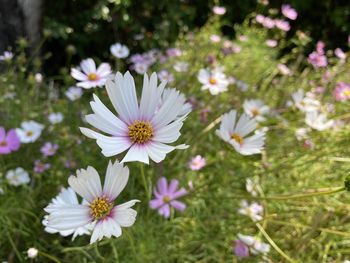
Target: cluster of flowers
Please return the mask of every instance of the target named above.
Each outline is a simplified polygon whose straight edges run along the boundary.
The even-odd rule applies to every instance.
[[[325,51],[325,43],[322,41],[318,41],[316,45],[316,50],[309,54],[308,58],[308,62],[315,68],[325,68],[328,66],[328,62],[327,57]],[[346,59],[346,54],[339,48],[334,49],[334,53],[341,63],[344,63]]]

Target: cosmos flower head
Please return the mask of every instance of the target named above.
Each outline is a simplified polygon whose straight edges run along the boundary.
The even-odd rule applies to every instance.
[[[279,29],[283,31],[287,31],[286,32],[290,30],[290,26],[289,22],[284,20],[277,19],[273,22],[275,22],[275,26]]]
[[[265,131],[262,131],[249,136],[257,127],[257,121],[244,113],[238,119],[236,110],[231,110],[231,111],[223,115],[220,127],[216,132],[217,136],[234,147],[237,152],[244,155],[260,154],[264,147],[265,137]]]
[[[196,155],[195,157],[191,158],[191,159],[188,165],[191,170],[196,171],[201,170],[206,164],[206,159],[204,158],[200,155]]]
[[[18,150],[19,149],[21,144],[20,139],[14,129],[10,129],[7,133],[6,130],[2,127],[0,127],[0,155],[10,154],[10,153]]]
[[[336,85],[335,89],[333,93],[334,96],[337,101],[346,101],[350,99],[350,84],[348,83],[342,82],[338,82]]]
[[[167,58],[168,57],[178,57],[182,55],[182,51],[178,48],[168,48],[166,51]]]
[[[28,184],[30,182],[30,178],[28,172],[26,171],[21,167],[17,167],[17,168],[13,170],[9,170],[6,174],[6,178],[9,184],[15,186],[19,186],[24,184]]]
[[[278,70],[284,75],[290,76],[291,74],[292,76],[292,72],[285,64],[279,63],[277,66]]]
[[[321,104],[319,101],[311,97],[309,93],[305,94],[304,90],[300,89],[299,88],[296,92],[292,93],[292,97],[294,104],[297,108],[303,112],[307,112],[316,111],[320,108]]]
[[[41,148],[40,150],[43,155],[44,156],[46,157],[55,155],[55,154],[58,149],[59,148],[57,144],[54,144],[50,142],[46,142]]]
[[[246,235],[238,234],[238,241],[240,242],[236,242],[236,246],[239,245],[239,247],[235,248],[235,252],[237,256],[242,257],[247,257],[251,254],[254,255],[265,254],[269,252],[270,250],[270,245],[261,241],[261,240],[255,237]],[[246,246],[244,249],[244,245]]]
[[[36,160],[34,164],[34,169],[33,169],[35,173],[42,173],[49,169],[52,166],[48,163],[46,163],[40,160]]]
[[[9,51],[5,51],[1,56],[0,54],[0,61],[11,61],[14,56],[14,55],[13,53]]]
[[[17,134],[20,139],[21,143],[30,143],[34,142],[39,138],[44,127],[43,125],[37,122],[30,120],[32,121],[25,121],[21,123],[21,128],[17,128],[16,131]]]
[[[38,249],[37,249],[33,247],[31,249],[30,247],[27,251],[27,257],[31,259],[33,259],[37,257],[39,252]]]
[[[186,205],[182,202],[178,201],[177,199],[187,194],[187,192],[185,188],[178,189],[179,181],[173,178],[168,185],[166,177],[161,177],[158,181],[157,186],[154,190],[155,199],[151,200],[149,204],[152,209],[157,209],[159,214],[166,218],[170,218],[170,213],[171,207],[181,212],[185,211]]]
[[[334,51],[334,53],[336,56],[337,57],[342,61],[345,61],[346,57],[346,53],[343,52],[342,49],[338,48],[337,47]]]
[[[312,128],[319,131],[323,131],[332,127],[333,127],[334,123],[334,121],[332,120],[328,120],[327,115],[318,111],[309,111],[311,112],[307,112],[305,118],[305,123]]]
[[[245,200],[242,200],[240,204],[240,206],[239,211],[238,209],[239,214],[245,215],[249,217],[254,221],[259,221],[263,219],[263,215],[262,217],[263,211],[263,206],[255,202],[254,202],[250,204]]]
[[[71,76],[78,81],[77,86],[86,89],[88,89],[96,87],[101,87],[105,85],[106,81],[111,74],[111,69],[109,64],[107,63],[102,63],[97,69],[95,63],[93,59],[89,58],[84,60],[80,63],[80,68],[72,68],[71,71]]]
[[[69,87],[69,88],[65,93],[66,97],[71,101],[74,101],[78,99],[82,96],[83,92],[82,88],[78,87]]]
[[[82,133],[90,138],[95,139],[101,149],[104,156],[109,157],[128,151],[122,162],[138,161],[148,164],[150,159],[157,163],[163,160],[167,154],[176,149],[183,149],[188,147],[184,145],[172,146],[169,143],[174,143],[181,135],[180,130],[187,116],[191,109],[186,101],[185,96],[175,89],[165,89],[166,82],[161,82],[158,87],[157,80],[157,76],[154,72],[150,78],[145,74],[141,98],[139,104],[137,98],[134,80],[128,71],[124,76],[118,72],[113,80],[108,81],[106,87],[108,95],[118,115],[118,117],[111,112],[100,100],[96,95],[93,96],[94,100],[90,103],[94,113],[86,116],[86,121],[94,127],[112,136],[107,136],[87,128],[80,128]]]
[[[57,233],[58,233],[62,236],[67,236],[72,235],[72,240],[73,240],[78,236],[91,234],[91,230],[93,229],[94,225],[93,223],[89,224],[79,227],[66,230],[62,230],[62,231],[48,227],[48,215],[45,215],[43,220],[42,223],[45,227],[45,231],[52,234]],[[53,198],[48,206],[53,205],[74,205],[85,204],[88,202],[84,200],[83,199],[81,203],[79,203],[78,198],[76,194],[72,188],[68,187],[69,188],[62,188],[60,192],[57,196]]]
[[[116,44],[111,45],[110,50],[111,53],[114,57],[119,58],[124,58],[128,57],[130,52],[129,51],[128,47],[119,43],[114,43]]]
[[[258,122],[263,121],[267,120],[266,119],[264,115],[267,115],[269,112],[269,107],[266,105],[265,105],[263,101],[256,99],[252,99],[250,100],[246,100],[244,101],[243,106],[245,113],[251,117],[251,118],[255,118]]]
[[[173,67],[174,67],[175,71],[180,72],[186,72],[188,70],[189,66],[189,64],[185,62],[179,61],[175,63]]]
[[[281,11],[282,13],[285,17],[290,19],[291,20],[296,20],[296,19],[298,15],[297,11],[288,4],[284,4],[283,6],[282,4]]]
[[[68,182],[71,188],[83,198],[86,202],[73,204],[69,203],[51,203],[44,209],[48,213],[46,226],[58,232],[71,230],[81,227],[86,227],[92,223],[93,224],[90,244],[100,240],[104,237],[111,238],[112,236],[119,237],[122,233],[122,227],[129,227],[133,225],[136,219],[137,212],[131,208],[138,200],[132,200],[115,206],[114,202],[125,187],[129,177],[129,169],[122,164],[117,162],[113,164],[110,162],[107,168],[105,182],[102,188],[100,177],[96,170],[90,166],[86,170],[82,169],[77,171],[77,175],[69,177]]]
[[[50,113],[48,117],[49,122],[52,124],[57,124],[62,122],[64,118],[63,114],[59,112],[55,113],[55,112],[51,113]]]
[[[162,82],[172,83],[174,81],[174,77],[171,73],[166,70],[161,70],[157,75],[159,80]]]
[[[267,41],[265,42],[268,47],[275,47],[279,44],[278,43],[276,40],[272,39],[267,39],[269,40],[265,40]]]
[[[221,68],[216,68],[212,70],[206,69],[202,69],[199,71],[198,76],[197,75],[199,81],[202,85],[202,90],[209,90],[209,92],[213,95],[218,95],[219,93],[227,91],[227,88],[229,84],[229,82],[226,76],[223,72]]]
[[[226,12],[226,8],[222,6],[214,6],[213,9],[214,14],[219,15],[224,15]]]

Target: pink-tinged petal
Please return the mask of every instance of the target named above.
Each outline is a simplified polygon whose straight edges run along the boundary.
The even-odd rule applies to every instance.
[[[7,134],[6,138],[7,144],[8,142],[9,148],[13,151],[15,151],[19,149],[20,147],[20,140],[15,130],[13,129],[11,129]]]
[[[110,75],[111,73],[111,68],[109,64],[107,63],[103,63],[98,67],[97,71],[97,75],[100,77],[106,77]]]
[[[172,179],[169,185],[169,187],[168,192],[170,193],[174,193],[178,187],[179,181],[175,179]]]
[[[147,151],[147,149],[144,145],[140,144],[134,144],[133,147],[132,145],[123,159],[122,162],[126,162],[137,161],[149,164],[149,159]]]
[[[6,132],[4,128],[2,127],[0,127],[0,142],[5,140]]]
[[[92,60],[94,59],[89,58],[84,60],[83,60],[80,65],[82,69],[85,74],[94,73],[96,73],[96,65],[94,61]]]
[[[88,77],[80,71],[75,68],[72,68],[71,71],[71,76],[75,79],[79,81],[87,81],[88,79]]]
[[[153,142],[148,143],[146,147],[147,147],[147,151],[149,156],[154,162],[158,163],[165,159],[167,153],[168,153],[174,150],[176,148],[159,142],[151,141]]]
[[[78,87],[81,87],[85,89],[90,89],[96,87],[96,84],[93,82],[88,80],[86,81],[80,82],[76,84]]]
[[[8,154],[12,151],[11,150],[8,146],[0,146],[0,154]]]
[[[120,225],[111,217],[106,217],[98,221],[95,226],[90,240],[90,244],[95,243],[93,242],[99,241],[104,237],[105,237],[109,238],[113,236],[117,237],[121,236],[122,232]]]
[[[187,193],[186,189],[182,188],[180,190],[176,191],[177,192],[171,194],[171,198],[174,199],[176,199],[186,195]]]
[[[169,204],[166,204],[164,205],[158,210],[159,214],[165,217],[165,218],[169,218],[170,216],[170,208]]]
[[[157,198],[159,199],[154,199],[149,202],[149,206],[153,209],[157,209],[163,205],[164,205],[164,202],[162,198]]]
[[[113,219],[122,227],[128,227],[132,226],[135,222],[136,221],[137,211],[133,210],[135,209],[127,208],[123,208],[123,206],[119,206],[121,207],[115,207],[115,209],[113,209]]]
[[[163,195],[167,195],[168,193],[168,186],[167,181],[165,177],[161,177],[158,181],[157,183],[157,187],[160,194]]]
[[[183,211],[186,209],[186,205],[183,203],[179,201],[175,200],[174,200],[170,202],[171,206],[175,208],[177,210],[182,212]]]

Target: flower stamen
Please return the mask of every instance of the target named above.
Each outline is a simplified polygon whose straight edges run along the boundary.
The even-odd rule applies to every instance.
[[[106,198],[102,197],[98,197],[89,205],[91,214],[95,219],[99,219],[104,217],[109,214],[113,206]]]
[[[128,127],[128,134],[130,138],[133,143],[137,143],[142,144],[148,142],[153,136],[153,130],[152,125],[148,122],[142,121],[138,121],[138,120]]]
[[[209,80],[209,83],[213,85],[214,85],[218,82],[217,81],[216,79],[211,77]]]
[[[243,137],[236,133],[234,133],[231,135],[231,139],[235,140],[238,144],[242,145],[244,140]]]
[[[88,78],[90,81],[94,81],[97,80],[97,74],[95,73],[90,73],[89,75],[88,73]]]

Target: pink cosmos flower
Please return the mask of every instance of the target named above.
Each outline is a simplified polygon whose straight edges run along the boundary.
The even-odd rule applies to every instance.
[[[214,43],[217,43],[221,41],[221,37],[218,35],[213,34],[213,35],[210,36],[210,40]]]
[[[222,6],[214,6],[213,9],[214,14],[219,15],[224,15],[226,12],[226,8]]]
[[[238,239],[239,240],[235,240],[235,244],[234,251],[235,255],[241,258],[244,258],[249,257],[249,248],[245,243]]]
[[[276,19],[275,22],[275,26],[280,29],[287,32],[288,31],[290,30],[290,25],[288,21]]]
[[[20,140],[16,133],[14,129],[9,130],[7,133],[3,127],[0,127],[0,155],[8,154],[14,151],[17,151],[20,147]]]
[[[267,39],[269,40],[265,40],[267,41],[265,42],[268,47],[276,47],[278,43],[276,40],[272,39]]]
[[[34,164],[34,172],[38,173],[42,173],[50,168],[51,165],[49,163],[45,163],[39,160],[36,160]]]
[[[71,75],[74,79],[78,80],[77,86],[83,88],[88,89],[96,87],[101,87],[106,84],[105,83],[108,78],[111,74],[111,69],[109,64],[107,63],[102,63],[97,69],[95,63],[93,59],[89,58],[84,60],[80,63],[80,68],[72,68],[71,71]]]
[[[322,41],[318,41],[316,45],[316,52],[321,55],[325,54],[324,53],[325,43]]]
[[[282,14],[286,17],[292,20],[295,20],[297,18],[298,14],[296,10],[289,5],[287,4],[283,5],[282,4],[281,10]]]
[[[350,99],[350,84],[348,83],[342,82],[338,82],[336,85],[336,87],[333,93],[334,96],[337,101],[345,101]]]
[[[189,164],[189,168],[192,170],[195,171],[202,169],[206,164],[206,159],[201,156],[202,155],[198,155],[194,157],[190,160]]]
[[[261,15],[262,14],[257,14],[255,18],[256,21],[261,24],[264,22],[265,16]]]
[[[292,73],[290,69],[284,64],[281,64],[281,63],[277,65],[277,67],[282,74],[285,75],[292,75]]]
[[[262,20],[262,25],[266,28],[271,29],[275,27],[275,25],[276,25],[274,20],[268,17],[264,17],[263,22]]]
[[[166,218],[170,218],[170,208],[172,207],[177,210],[181,212],[185,210],[186,206],[185,204],[175,199],[183,196],[187,194],[186,189],[182,188],[178,189],[179,181],[175,179],[171,180],[169,186],[166,177],[161,177],[158,181],[157,185],[157,189],[154,189],[155,199],[151,200],[149,204],[152,209],[158,209],[158,213]]]
[[[182,55],[182,51],[178,48],[168,48],[166,51],[166,55],[169,57],[177,57]]]
[[[48,142],[43,145],[45,146],[42,146],[40,152],[41,150],[41,152],[45,157],[52,156],[55,154],[58,148],[58,145],[56,144],[50,143],[52,142]]]
[[[346,55],[340,48],[336,48],[334,51],[334,54],[342,61],[344,61],[346,59]]]
[[[308,58],[308,62],[314,66],[315,68],[326,67],[327,67],[328,63],[327,61],[327,57],[325,55],[319,54],[320,53],[314,51],[310,54],[309,54]]]

